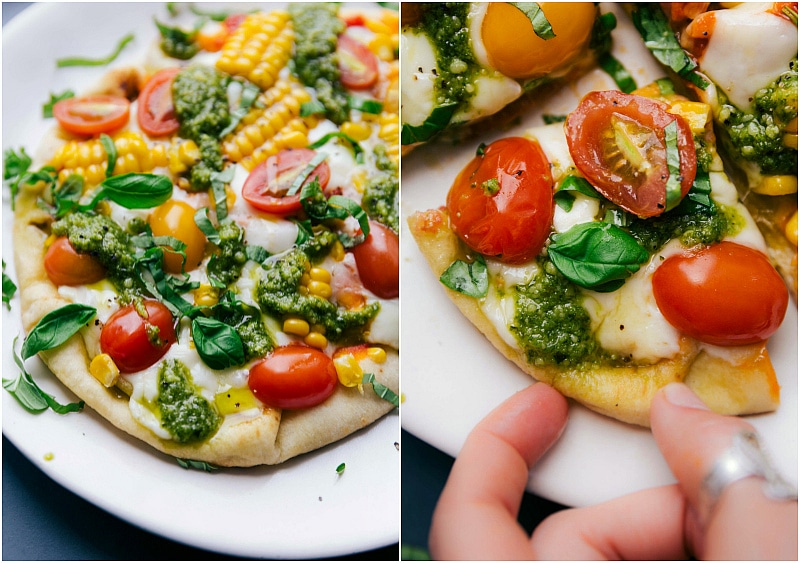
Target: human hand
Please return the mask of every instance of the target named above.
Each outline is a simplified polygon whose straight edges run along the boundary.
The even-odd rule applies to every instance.
[[[529,537],[515,519],[530,469],[559,437],[567,418],[566,400],[545,384],[536,384],[511,397],[476,426],[458,456],[434,514],[430,537],[431,554],[438,559],[471,559],[494,560],[525,559],[678,559],[693,556],[708,559],[797,559],[797,502],[768,499],[762,492],[763,479],[751,477],[734,482],[723,489],[713,509],[701,493],[701,484],[718,458],[730,448],[736,435],[753,428],[743,419],[712,414],[687,387],[676,383],[657,393],[650,410],[653,435],[679,483],[642,491],[595,506],[562,511],[547,518]]]

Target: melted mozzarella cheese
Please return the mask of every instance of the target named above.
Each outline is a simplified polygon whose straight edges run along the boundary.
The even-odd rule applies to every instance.
[[[414,64],[402,64],[400,73],[402,86],[401,91],[401,106],[403,122],[413,126],[420,126],[435,109],[435,81],[439,70],[437,65],[434,47],[429,38],[423,33],[416,33],[409,30],[403,30],[401,37],[401,61],[414,61]]]
[[[514,80],[494,71],[485,71],[475,77],[471,85],[475,92],[470,99],[468,105],[457,112],[452,118],[453,122],[469,121],[494,114],[522,95],[522,86]]]
[[[531,280],[539,271],[539,265],[534,261],[521,265],[513,266],[491,259],[486,259],[487,268],[491,281],[487,296],[480,301],[481,310],[494,326],[498,334],[504,342],[514,349],[520,349],[519,343],[509,328],[514,322],[516,308],[515,293],[513,289],[516,285],[524,284]]]
[[[787,69],[790,61],[797,56],[797,27],[787,19],[765,11],[772,7],[772,3],[750,3],[744,2],[733,8],[714,11],[715,21],[712,35],[700,60],[700,67],[725,93],[731,102],[741,110],[748,110],[756,92],[774,80]]]

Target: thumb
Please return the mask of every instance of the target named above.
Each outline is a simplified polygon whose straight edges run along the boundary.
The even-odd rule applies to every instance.
[[[670,384],[656,394],[651,407],[651,428],[656,441],[689,504],[685,534],[696,555],[704,559],[797,559],[797,503],[771,499],[763,493],[764,478],[753,476],[735,481],[724,488],[713,506],[709,505],[703,482],[719,458],[733,446],[735,437],[743,432],[755,433],[754,427],[743,419],[715,414],[684,384]]]

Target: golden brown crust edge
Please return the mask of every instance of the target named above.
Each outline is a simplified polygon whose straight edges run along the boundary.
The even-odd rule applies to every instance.
[[[246,467],[264,464],[275,464],[335,442],[368,425],[393,409],[392,405],[366,389],[362,395],[356,388],[349,389],[339,386],[329,399],[315,408],[293,411],[264,408],[260,416],[234,424],[224,424],[211,439],[198,444],[182,445],[169,440],[162,440],[135,420],[130,411],[128,398],[106,388],[89,373],[89,353],[80,335],[76,335],[60,348],[40,354],[42,359],[61,382],[90,407],[119,429],[171,456],[207,462],[215,465]],[[23,329],[28,332],[42,316],[68,303],[49,280],[43,266],[47,233],[43,229],[50,217],[35,205],[39,192],[34,188],[24,188],[17,199],[13,233],[16,270],[19,288]],[[397,350],[387,349],[387,362],[374,368],[376,380],[394,390],[399,389],[399,358]]]
[[[682,350],[678,357],[649,366],[606,367],[591,371],[547,369],[530,366],[523,353],[507,344],[480,310],[477,300],[443,287],[442,288],[466,318],[470,320],[502,354],[531,376],[552,386],[563,394],[600,413],[628,423],[649,427],[649,405],[656,391],[671,382],[684,381],[714,410],[726,414],[739,415],[774,411],[779,403],[779,386],[764,343],[738,348],[735,362],[713,357],[700,349],[696,342],[688,338],[682,339]],[[437,278],[456,259],[463,255],[461,243],[449,227],[447,215],[444,210],[430,210],[412,215],[408,221],[411,233]]]

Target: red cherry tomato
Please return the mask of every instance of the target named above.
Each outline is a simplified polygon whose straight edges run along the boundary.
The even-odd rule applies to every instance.
[[[657,305],[669,323],[682,332],[700,341],[723,346],[749,344],[765,340],[777,330],[783,319],[788,305],[788,291],[781,277],[762,253],[732,242],[724,242],[667,258],[654,273],[652,283]]]
[[[273,353],[255,365],[250,369],[248,385],[255,396],[266,405],[276,408],[294,409],[311,407],[321,403],[332,394],[338,382],[338,378],[331,358],[318,349],[300,345],[289,345],[275,349]]]
[[[142,317],[133,305],[128,305],[115,312],[103,326],[100,338],[101,350],[113,359],[121,373],[131,373],[143,370],[155,364],[169,349],[176,339],[173,317],[166,306],[156,300],[145,300],[144,305],[147,315],[147,320]],[[158,328],[157,343],[148,333],[154,332],[153,328]]]
[[[179,123],[175,115],[172,94],[172,87],[173,79],[178,73],[180,69],[176,68],[167,68],[159,71],[150,78],[143,89],[138,99],[137,118],[140,128],[150,136],[164,136],[174,134],[179,128]]]
[[[44,266],[48,276],[54,284],[72,286],[90,284],[102,280],[106,275],[105,269],[99,261],[90,255],[76,251],[65,235],[56,239],[47,250],[44,260]]]
[[[519,264],[530,260],[540,252],[550,232],[553,215],[552,177],[548,160],[538,143],[524,138],[512,137],[497,141],[484,148],[483,154],[475,157],[458,175],[447,196],[447,205],[451,226],[459,237],[473,250],[511,264]]]
[[[287,197],[287,192],[296,178],[306,167],[316,154],[312,149],[299,148],[297,149],[286,149],[270,157],[264,162],[256,166],[250,173],[242,189],[242,195],[247,202],[255,208],[265,212],[284,216],[294,214],[302,209],[299,191],[293,195]],[[322,190],[324,190],[330,178],[330,166],[325,162],[321,162],[309,175],[302,185],[304,186],[316,178]]]
[[[130,102],[124,97],[104,95],[76,98],[70,98],[56,102],[53,107],[53,114],[63,129],[69,132],[80,135],[92,135],[110,132],[127,124],[130,116]]]
[[[339,36],[338,40],[337,51],[339,62],[340,77],[343,85],[352,89],[366,89],[374,85],[378,77],[378,59],[369,49],[366,45],[344,34]]]
[[[677,145],[680,157],[680,177],[681,193],[675,204],[689,192],[696,174],[696,156],[691,128],[682,117],[668,113],[663,104],[651,99],[615,91],[601,91],[587,94],[574,112],[569,115],[565,126],[569,149],[576,166],[595,188],[609,200],[624,209],[641,217],[657,216],[667,210],[667,180],[669,176],[664,128],[672,122],[677,121]]]
[[[368,290],[381,298],[390,299],[398,297],[399,293],[399,238],[392,230],[377,222],[370,221],[370,232],[365,241],[352,249],[352,253],[355,259],[361,281]]]

